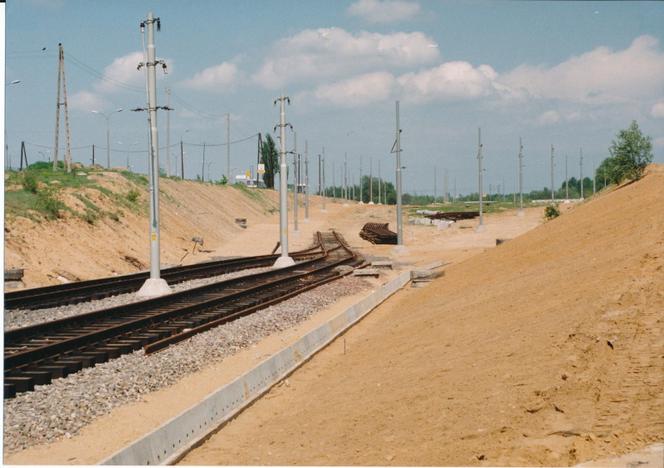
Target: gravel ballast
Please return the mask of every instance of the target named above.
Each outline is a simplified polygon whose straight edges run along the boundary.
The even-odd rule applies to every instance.
[[[61,379],[54,380],[51,385],[35,386],[35,391],[20,394],[4,403],[4,449],[8,452],[14,452],[35,445],[50,442],[63,437],[69,438],[95,419],[110,412],[113,408],[142,399],[142,395],[173,384],[186,375],[194,373],[256,343],[270,334],[293,327],[333,303],[341,297],[355,294],[372,287],[367,281],[353,277],[346,277],[301,294],[295,297],[195,336],[190,339],[149,356],[140,350]]]
[[[126,293],[82,303],[34,310],[26,309],[16,309],[5,311],[4,320],[4,327],[5,331],[55,320],[65,318],[98,310],[137,302],[144,299],[136,297],[136,293]],[[170,285],[173,292],[177,292],[217,282],[268,271],[272,267],[264,267],[237,271],[212,277],[192,280]]]

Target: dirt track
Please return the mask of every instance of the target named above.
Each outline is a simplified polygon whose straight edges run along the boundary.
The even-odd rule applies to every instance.
[[[424,290],[409,290],[383,305],[345,336],[347,354],[340,339],[331,346],[184,459],[182,464],[433,465],[564,465],[624,453],[664,439],[664,314],[664,168],[657,166],[642,180],[585,204],[511,242],[448,268],[445,276]]]

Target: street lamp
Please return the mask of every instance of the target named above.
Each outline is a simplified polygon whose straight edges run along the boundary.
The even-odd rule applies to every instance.
[[[111,168],[110,157],[110,117],[112,114],[122,112],[124,108],[120,108],[108,113],[103,113],[96,110],[92,110],[91,112],[98,115],[102,116],[106,119],[107,127],[107,168]]]
[[[4,149],[4,158],[6,162],[8,159],[8,151],[6,123],[5,121],[4,130],[4,142],[5,140]],[[15,79],[17,80],[13,80],[10,82],[5,84],[5,88],[7,88],[12,85],[15,85],[21,83],[21,79]],[[9,165],[11,169],[11,159],[9,159]]]

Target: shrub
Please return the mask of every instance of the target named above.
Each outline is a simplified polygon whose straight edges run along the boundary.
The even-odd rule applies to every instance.
[[[128,201],[132,203],[136,203],[140,195],[140,191],[139,193],[136,189],[132,189],[127,193],[126,197]]]
[[[26,171],[24,174],[21,182],[24,189],[25,190],[30,192],[36,194],[38,190],[38,184],[36,176],[30,171]]]
[[[546,207],[545,212],[545,219],[550,220],[560,216],[560,212],[557,206],[555,205],[550,205]]]

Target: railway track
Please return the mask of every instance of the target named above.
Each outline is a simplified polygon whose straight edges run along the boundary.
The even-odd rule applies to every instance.
[[[9,398],[20,392],[29,391],[36,385],[48,384],[55,379],[133,351],[143,347],[148,354],[211,328],[251,313],[343,276],[335,267],[346,264],[355,267],[364,261],[349,248],[337,233],[317,233],[320,251],[316,257],[304,260],[290,267],[232,279],[183,291],[165,296],[83,314],[76,316],[5,332],[4,364],[5,368],[4,383],[5,398]]]
[[[52,286],[27,289],[5,293],[4,300],[5,309],[38,309],[78,303],[120,294],[133,292],[138,290],[149,276],[149,272],[142,272],[133,274],[95,279]],[[171,267],[161,270],[161,277],[171,284],[176,284],[185,281],[219,275],[246,269],[271,266],[277,258],[279,254],[272,254],[199,263],[191,265]],[[321,245],[316,245],[311,248],[291,253],[292,257],[299,260],[320,255]]]

